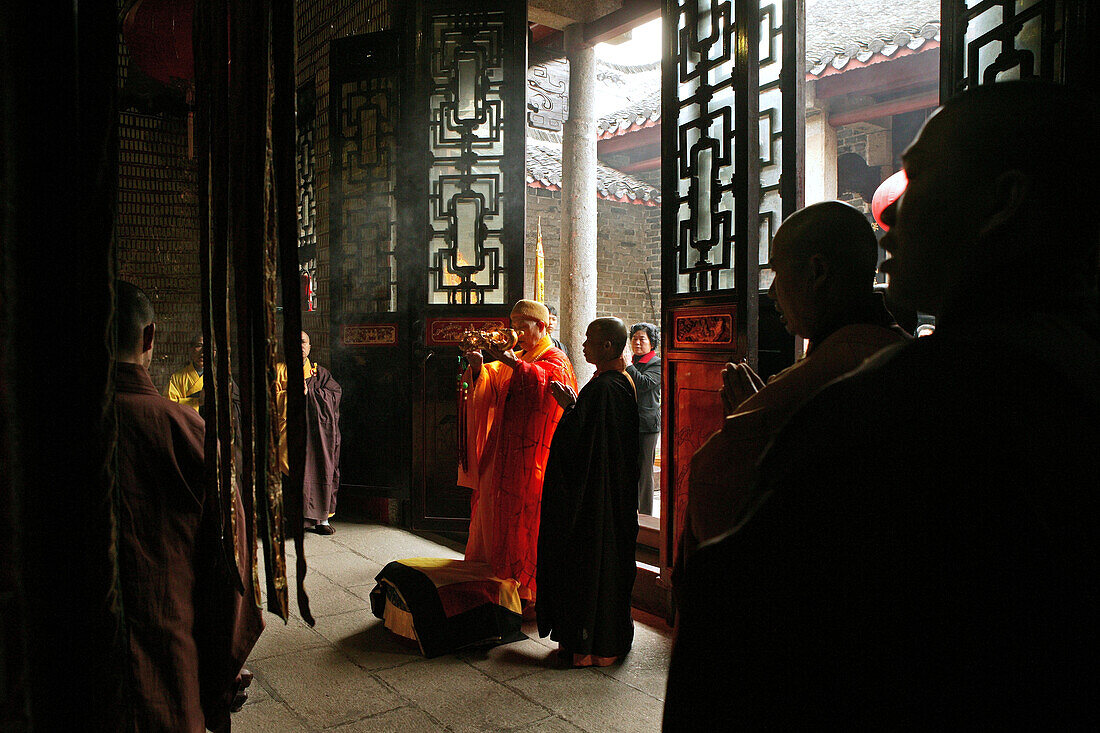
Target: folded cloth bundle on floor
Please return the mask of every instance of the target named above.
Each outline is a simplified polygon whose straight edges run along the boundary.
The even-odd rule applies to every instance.
[[[417,642],[424,656],[430,658],[475,644],[506,643],[526,638],[521,629],[521,603],[516,580],[496,578],[486,563],[436,558],[412,558],[389,562],[376,577],[377,584],[370,594],[372,612],[394,633]]]

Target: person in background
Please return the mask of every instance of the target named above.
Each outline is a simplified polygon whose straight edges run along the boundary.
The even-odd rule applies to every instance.
[[[636,505],[638,434],[638,409],[634,386],[625,371],[626,327],[619,318],[598,318],[589,325],[583,345],[585,359],[597,368],[593,377],[577,396],[571,385],[558,381],[551,382],[551,393],[565,411],[553,436],[542,499],[538,554],[536,614],[540,636],[558,640],[563,661],[573,666],[608,666],[624,657],[632,645],[631,595],[636,575],[635,559],[638,524]]]
[[[164,394],[169,400],[189,407],[198,412],[203,404],[204,395],[203,390],[204,385],[203,376],[204,368],[203,335],[200,331],[195,333],[189,346],[189,363],[171,376]]]
[[[660,344],[658,328],[653,324],[643,322],[632,325],[629,342],[632,358],[626,369],[637,389],[640,447],[638,455],[639,474],[638,491],[638,510],[641,514],[653,515],[654,480],[653,472],[656,449],[661,433],[661,404],[662,374],[661,359],[656,350]]]
[[[547,325],[547,331],[550,336],[552,345],[556,348],[560,350],[569,358],[568,350],[556,335],[558,331],[558,315],[556,309],[553,305],[546,305],[549,315],[549,322]]]
[[[306,433],[305,468],[303,482],[303,518],[306,529],[317,534],[330,535],[336,533],[329,520],[335,513],[340,477],[339,467],[341,450],[340,413],[341,387],[326,368],[310,360],[311,343],[308,334],[301,332],[301,346],[303,357]],[[280,468],[284,475],[289,474],[286,428],[287,424],[287,365],[279,362],[276,366],[276,406],[278,411],[279,453]]]

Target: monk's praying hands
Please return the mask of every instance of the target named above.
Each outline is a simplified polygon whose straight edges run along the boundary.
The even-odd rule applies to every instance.
[[[731,363],[727,364],[722,374],[723,378],[723,386],[721,394],[725,415],[730,415],[745,401],[765,387],[764,382],[748,364],[743,362]]]
[[[577,398],[576,392],[570,386],[555,380],[549,384],[550,393],[562,408],[565,409],[576,403]]]

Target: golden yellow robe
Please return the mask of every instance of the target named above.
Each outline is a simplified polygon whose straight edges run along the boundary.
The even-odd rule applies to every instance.
[[[280,361],[276,366],[276,379],[275,384],[277,413],[276,417],[279,437],[278,453],[280,471],[285,475],[289,474],[286,434],[287,386],[288,377],[286,364]],[[317,366],[306,358],[303,364],[303,376],[306,381],[316,375]]]
[[[191,408],[198,411],[202,403],[200,398],[204,387],[203,376],[198,373],[193,364],[188,363],[183,369],[173,374],[163,395],[169,400]]]

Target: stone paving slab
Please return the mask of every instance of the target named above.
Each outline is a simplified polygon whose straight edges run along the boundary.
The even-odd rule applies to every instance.
[[[330,729],[335,732],[342,733],[348,732],[381,733],[427,733],[444,732],[448,729],[417,708],[410,705]]]
[[[407,702],[330,646],[251,662],[249,666],[260,683],[268,690],[272,697],[285,703],[302,719],[308,721],[311,727],[324,728],[353,721],[403,706]]]
[[[313,572],[324,576],[331,581],[344,588],[368,584],[373,585],[374,579],[382,569],[381,565],[352,550],[345,549],[341,551],[312,557],[307,553],[308,579]]]
[[[540,705],[481,673],[463,661],[452,656],[444,656],[377,672],[376,676],[405,698],[416,700],[418,706],[437,719],[444,721],[449,729],[456,732],[496,731],[513,728],[548,717],[550,712]]]
[[[650,733],[660,730],[663,707],[662,701],[595,669],[589,668],[550,670],[518,678],[506,684],[529,699],[535,700],[562,718],[584,730],[594,733]]]
[[[310,628],[298,618],[292,577],[290,622],[285,625],[276,615],[265,613],[266,629],[246,664],[256,675],[246,705],[233,719],[234,731],[273,733],[301,731],[398,731],[416,733],[475,731],[538,733],[611,733],[615,731],[658,732],[672,635],[660,620],[636,611],[634,649],[622,664],[605,669],[561,669],[555,654],[557,642],[539,638],[533,621],[522,625],[528,639],[506,645],[474,648],[430,660],[423,658],[417,647],[388,632],[369,610],[369,593],[383,564],[410,556],[462,558],[452,541],[376,524],[335,521],[337,533],[331,536],[306,535],[306,554],[310,567],[306,581],[317,626]],[[293,575],[293,549],[288,554],[288,568]]]
[[[665,697],[669,661],[671,657],[672,639],[668,634],[651,624],[660,622],[648,614],[635,610],[635,635],[631,651],[621,664],[599,669],[599,671],[663,701]]]
[[[246,664],[250,668],[251,661],[325,646],[329,643],[296,616],[291,616],[286,625],[278,616],[264,612],[265,628],[253,649]]]
[[[418,648],[414,643],[404,641],[384,628],[383,622],[367,611],[355,611],[319,619],[315,631],[342,653],[359,666],[370,671],[394,667],[424,659]]]
[[[337,523],[337,533],[328,538],[344,546],[383,566],[391,561],[414,557],[444,557],[462,560],[462,553],[444,545],[408,531],[382,525],[364,524]],[[310,551],[307,545],[307,559]]]
[[[351,593],[319,573],[307,573],[304,583],[310,602],[310,610],[315,620],[330,615],[342,614],[351,611],[363,611],[369,613],[369,601]],[[293,589],[291,595],[292,605],[296,612],[297,608]],[[296,588],[296,582],[292,580],[290,584]]]
[[[233,714],[231,728],[234,733],[293,733],[312,731],[285,703],[268,698],[263,701],[247,702],[239,712]]]
[[[585,733],[583,729],[576,726],[558,716],[553,716],[524,727],[515,730],[519,733]]]
[[[459,652],[455,655],[492,679],[503,682],[557,666],[557,654],[533,639],[528,639],[503,645],[471,648]]]

